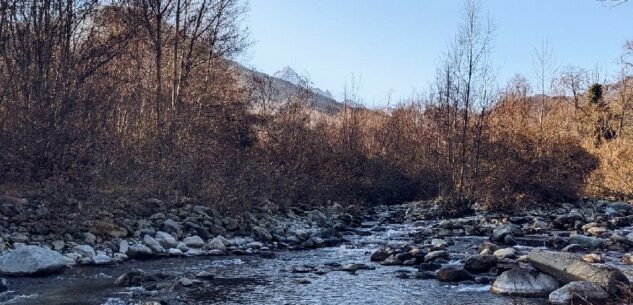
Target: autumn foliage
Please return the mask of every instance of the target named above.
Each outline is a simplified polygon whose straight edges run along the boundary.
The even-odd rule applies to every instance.
[[[256,80],[246,87],[231,58],[248,46],[247,36],[240,24],[243,8],[239,0],[115,1],[106,5],[97,1],[39,1],[13,0],[0,3],[0,179],[4,185],[67,189],[74,192],[104,190],[172,198],[190,197],[221,208],[240,210],[271,200],[281,205],[320,205],[335,202],[350,204],[387,204],[440,197],[459,202],[478,202],[489,208],[513,208],[523,204],[575,200],[584,195],[627,197],[633,194],[633,133],[629,116],[632,106],[627,77],[612,87],[605,86],[598,97],[587,87],[573,96],[538,96],[512,84],[495,95],[485,90],[466,98],[453,77],[465,72],[449,65],[439,77],[437,94],[413,100],[390,110],[370,110],[348,99],[336,114],[321,113],[310,107],[312,96],[308,89],[280,100],[270,109],[262,81]]]

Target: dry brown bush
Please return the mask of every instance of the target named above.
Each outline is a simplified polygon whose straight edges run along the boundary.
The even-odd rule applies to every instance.
[[[173,18],[161,19],[138,6],[145,1],[119,1],[107,7],[98,2],[54,0],[36,8],[48,19],[40,20],[37,14],[4,5],[0,11],[0,84],[7,84],[0,91],[0,177],[3,185],[27,189],[68,188],[76,194],[98,190],[168,198],[192,197],[224,210],[236,212],[271,201],[283,206],[296,205],[390,203],[441,196],[463,205],[478,200],[493,208],[513,208],[520,204],[572,200],[586,194],[630,196],[633,189],[631,99],[628,78],[607,91],[599,109],[582,97],[530,97],[527,89],[510,88],[497,97],[484,90],[462,101],[458,89],[465,86],[455,83],[455,68],[448,64],[437,96],[416,100],[385,112],[348,104],[335,114],[317,113],[310,105],[310,93],[303,90],[273,111],[253,111],[257,103],[264,103],[268,93],[242,87],[229,59],[245,47],[245,35],[240,31],[241,3],[235,0],[216,0],[202,11],[202,22],[221,20],[207,32],[195,32],[195,19],[186,19],[179,26],[181,33],[174,32]],[[603,125],[616,129],[616,138],[594,146],[593,136],[599,117]],[[94,17],[93,23],[67,17],[71,15]],[[6,3],[27,5],[38,1],[24,0]],[[39,27],[27,27],[28,20]]]

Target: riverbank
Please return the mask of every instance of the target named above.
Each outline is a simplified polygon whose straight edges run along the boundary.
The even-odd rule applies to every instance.
[[[397,247],[385,247],[374,250],[369,260],[385,265],[396,266],[415,266],[419,270],[414,275],[402,274],[403,277],[430,279],[453,283],[464,282],[491,283],[491,292],[499,294],[521,297],[547,298],[551,304],[574,304],[582,301],[593,304],[612,302],[616,304],[628,304],[632,301],[633,261],[633,206],[626,202],[588,201],[575,204],[561,204],[554,208],[533,208],[506,214],[483,213],[461,218],[436,220],[441,207],[431,201],[409,204],[405,217],[414,223],[410,233],[414,241]],[[479,235],[485,240],[468,248],[459,240]]]
[[[479,213],[461,218],[439,220],[434,202],[421,202],[362,211],[347,211],[336,205],[319,211],[309,210],[264,208],[238,218],[224,217],[209,209],[191,204],[168,213],[155,213],[144,219],[131,220],[131,214],[122,223],[133,223],[125,237],[114,237],[111,230],[96,238],[94,246],[89,244],[88,234],[75,234],[80,238],[65,242],[63,250],[55,250],[53,242],[40,241],[32,234],[24,244],[35,244],[63,254],[64,261],[76,266],[46,278],[45,284],[32,277],[8,277],[8,292],[1,295],[2,300],[19,304],[67,304],[70,298],[80,304],[159,304],[142,302],[160,301],[170,304],[271,304],[276,295],[305,305],[326,300],[343,304],[356,304],[359,299],[368,303],[386,299],[396,304],[416,302],[426,304],[478,304],[471,301],[485,299],[487,304],[508,304],[511,300],[528,296],[538,297],[522,300],[529,304],[542,304],[548,296],[539,290],[539,295],[529,295],[523,291],[508,297],[488,293],[508,270],[525,270],[539,278],[527,254],[537,248],[572,253],[596,266],[613,266],[629,277],[633,272],[626,255],[633,249],[633,211],[627,203],[592,201],[574,205],[564,204],[554,209],[535,209],[516,212],[510,215]],[[227,235],[204,234],[200,227],[210,230],[214,228]],[[379,295],[366,290],[370,287],[383,293]],[[556,289],[565,283],[556,279]],[[124,243],[128,244],[127,251],[120,251]],[[16,240],[10,240],[10,247],[16,247]]]

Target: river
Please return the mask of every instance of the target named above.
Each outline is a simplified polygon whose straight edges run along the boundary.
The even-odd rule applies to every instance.
[[[402,206],[382,208],[364,221],[361,227],[345,236],[348,241],[336,247],[323,248],[312,250],[278,252],[274,259],[256,256],[192,257],[159,259],[144,261],[132,261],[109,267],[75,267],[59,275],[40,278],[8,278],[10,291],[0,294],[1,304],[94,305],[171,304],[401,304],[546,304],[545,299],[518,299],[494,295],[489,292],[490,285],[469,283],[457,284],[441,283],[434,279],[414,279],[415,268],[399,266],[384,266],[369,262],[369,253],[381,245],[405,243],[411,239],[410,233],[425,224],[394,221],[393,215],[402,211]],[[154,291],[147,287],[116,287],[113,281],[122,274],[135,268],[149,272],[159,272],[169,276],[169,280],[156,284],[172,286]],[[450,250],[465,253],[481,242],[482,238],[466,237],[457,240]],[[214,277],[185,288],[176,283],[178,279],[184,277],[193,278],[200,271],[209,271]],[[373,266],[376,270],[359,270],[354,273],[332,270],[331,265],[361,263]],[[324,272],[293,273],[293,267],[311,266]]]

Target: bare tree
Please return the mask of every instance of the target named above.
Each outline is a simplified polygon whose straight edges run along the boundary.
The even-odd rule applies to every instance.
[[[544,122],[548,107],[548,103],[554,83],[554,76],[556,72],[555,61],[553,55],[553,51],[546,40],[544,40],[539,48],[535,49],[532,59],[533,63],[535,79],[538,86],[539,94],[538,103],[538,114],[539,138],[537,148],[537,156],[541,157],[543,143],[545,140]]]
[[[464,9],[462,24],[454,42],[451,46],[451,54],[454,54],[453,61],[456,92],[461,115],[460,156],[460,165],[457,192],[461,197],[467,195],[466,186],[470,175],[468,163],[469,155],[473,148],[469,139],[470,135],[471,113],[474,109],[481,110],[488,102],[489,86],[489,76],[491,71],[490,62],[491,43],[493,30],[492,21],[483,17],[480,3],[473,1],[468,1]]]
[[[246,11],[246,7],[237,0],[177,0],[175,14],[175,33],[173,41],[173,65],[172,108],[177,110],[183,88],[186,84],[193,69],[201,65],[206,65],[209,70],[214,61],[223,58],[230,58],[243,50],[249,45],[247,29],[242,27],[241,19]]]
[[[140,9],[140,21],[146,30],[149,37],[152,43],[154,52],[155,84],[155,106],[156,124],[157,130],[160,134],[163,124],[162,111],[163,71],[162,73],[163,63],[163,47],[165,38],[165,34],[168,19],[173,10],[173,0],[139,0],[137,4]]]
[[[574,108],[574,115],[577,119],[577,113],[579,109],[580,105],[580,96],[582,91],[584,91],[587,86],[588,78],[586,70],[577,67],[569,66],[562,73],[560,77],[560,81],[565,90],[573,98]]]

